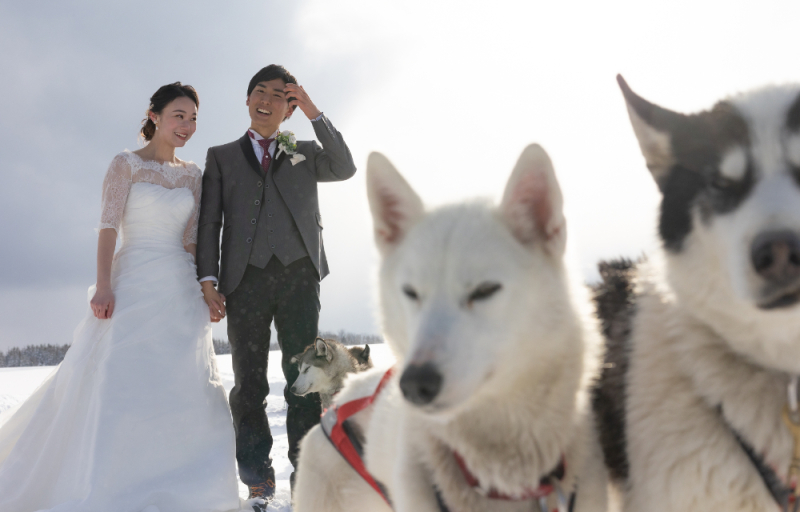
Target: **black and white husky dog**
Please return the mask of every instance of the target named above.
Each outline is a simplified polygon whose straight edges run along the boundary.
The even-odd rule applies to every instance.
[[[618,77],[635,133],[649,169],[663,196],[658,227],[664,251],[637,265],[625,261],[600,264],[604,281],[598,288],[597,299],[609,345],[604,372],[594,397],[607,462],[624,492],[624,510],[653,512],[796,510],[790,495],[796,482],[789,467],[800,439],[796,389],[800,366],[800,85],[768,87],[720,101],[710,110],[688,116],[659,107],[638,96]]]
[[[369,345],[352,347],[348,348],[343,344],[333,339],[324,339],[318,336],[313,343],[307,346],[303,352],[292,357],[291,362],[298,365],[299,374],[289,391],[299,396],[304,396],[310,393],[319,393],[323,409],[330,407],[333,396],[343,388],[345,379],[349,374],[363,371],[373,368]]]

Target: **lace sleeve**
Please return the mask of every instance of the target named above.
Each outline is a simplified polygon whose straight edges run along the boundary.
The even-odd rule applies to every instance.
[[[106,174],[103,184],[101,219],[99,225],[99,229],[112,228],[119,233],[119,228],[123,215],[125,206],[132,182],[132,171],[131,166],[124,153],[117,155],[112,161]]]
[[[197,243],[198,223],[202,185],[202,171],[197,167],[193,165],[195,172],[192,181],[192,186],[190,187],[193,193],[195,201],[195,205],[186,227],[183,238],[183,242],[184,246]]]

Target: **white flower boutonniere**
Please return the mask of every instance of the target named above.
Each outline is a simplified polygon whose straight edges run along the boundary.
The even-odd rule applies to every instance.
[[[305,156],[297,152],[297,140],[292,131],[284,131],[279,133],[276,139],[278,146],[278,151],[276,155],[276,158],[283,152],[290,156],[290,160],[293,166],[294,165],[305,160]]]

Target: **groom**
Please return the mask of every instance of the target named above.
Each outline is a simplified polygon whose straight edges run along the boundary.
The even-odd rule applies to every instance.
[[[282,357],[282,367],[287,383],[284,394],[288,407],[286,424],[289,444],[289,460],[297,467],[298,444],[307,431],[319,421],[321,410],[317,393],[300,398],[288,391],[299,372],[289,359],[315,340],[318,330],[320,280],[329,273],[322,239],[323,221],[319,210],[317,182],[345,180],[353,176],[357,169],[342,136],[319,110],[296,80],[283,66],[269,65],[254,75],[247,88],[247,104],[251,121],[250,127],[240,139],[208,150],[201,203],[197,251],[197,272],[213,321],[219,321],[228,310],[228,331],[235,381],[229,398],[236,436],[236,454],[241,479],[250,489],[250,497],[273,498],[275,490],[275,477],[270,454],[273,442],[265,409],[268,390],[267,369],[270,341],[270,324],[274,321]],[[278,137],[280,124],[291,117],[297,106],[311,122],[321,146],[315,141],[298,141],[294,150],[284,134]],[[220,264],[220,229],[222,233]]]

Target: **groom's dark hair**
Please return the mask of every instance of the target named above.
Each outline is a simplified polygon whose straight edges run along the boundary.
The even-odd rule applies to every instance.
[[[258,83],[280,78],[286,85],[287,83],[298,84],[296,79],[287,69],[280,65],[271,64],[258,71],[252,78],[249,83],[247,91],[248,98]],[[297,106],[295,105],[292,108],[293,112]]]

